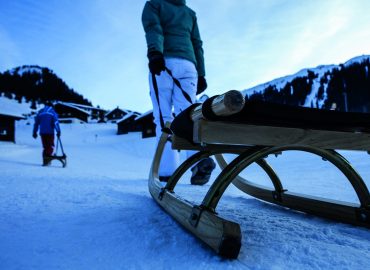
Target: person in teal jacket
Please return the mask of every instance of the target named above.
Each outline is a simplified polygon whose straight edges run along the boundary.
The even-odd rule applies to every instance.
[[[147,48],[147,55],[149,62],[149,76],[150,94],[153,106],[153,113],[156,130],[157,140],[160,137],[162,128],[166,122],[172,122],[174,115],[175,116],[195,102],[197,94],[202,93],[207,87],[205,76],[204,54],[197,19],[196,13],[186,5],[185,0],[151,0],[146,2],[142,15],[142,22],[145,33]],[[165,147],[159,170],[159,176],[161,181],[167,181],[179,164],[178,152],[171,149],[170,142]],[[191,183],[200,185],[205,183],[209,180],[211,172],[215,168],[215,163],[210,157],[201,161],[192,168],[193,174],[191,179]]]
[[[146,36],[148,51],[148,57],[156,74],[159,75],[160,71],[164,71],[163,56],[168,57],[173,57],[186,59],[192,62],[196,67],[199,76],[201,77],[202,83],[205,75],[205,70],[202,43],[199,31],[195,12],[185,5],[185,0],[151,0],[146,3],[142,15],[142,20]],[[204,84],[202,87],[205,90]]]

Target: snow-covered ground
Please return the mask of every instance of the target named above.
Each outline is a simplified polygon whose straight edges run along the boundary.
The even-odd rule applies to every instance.
[[[228,189],[217,208],[219,214],[240,223],[243,235],[241,252],[237,260],[227,260],[220,258],[181,227],[159,208],[148,192],[147,179],[154,150],[154,138],[142,140],[139,133],[116,136],[116,125],[108,124],[62,125],[62,137],[69,164],[64,168],[56,161],[49,167],[41,167],[41,142],[31,137],[31,126],[25,120],[17,123],[16,144],[0,142],[0,269],[183,269],[370,269],[370,230],[338,223],[285,209],[259,201],[240,192],[233,186]],[[289,190],[353,202],[357,202],[356,196],[344,178],[333,168],[319,158],[291,151],[280,156],[268,158]],[[370,187],[370,155],[358,152],[342,152],[351,161]],[[182,179],[175,191],[189,199],[199,203],[210,185],[199,187],[192,187],[187,179]],[[259,183],[270,185],[263,173],[255,166],[243,172],[244,176]]]

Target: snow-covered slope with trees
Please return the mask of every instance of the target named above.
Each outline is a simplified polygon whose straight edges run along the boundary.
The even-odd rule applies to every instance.
[[[250,98],[255,98],[275,102],[299,106],[327,109],[330,109],[333,103],[336,103],[338,109],[343,110],[366,112],[370,112],[370,80],[368,72],[370,65],[370,55],[356,56],[343,64],[337,65],[321,65],[315,68],[309,68],[301,70],[295,74],[275,79],[269,82],[244,90],[243,93]]]
[[[79,103],[80,104],[91,105],[90,102],[67,85],[67,83],[57,76],[51,69],[34,65],[26,65],[18,67],[0,73],[0,93],[8,97],[12,95],[19,101],[23,99],[34,102],[32,104],[48,101],[62,101]]]

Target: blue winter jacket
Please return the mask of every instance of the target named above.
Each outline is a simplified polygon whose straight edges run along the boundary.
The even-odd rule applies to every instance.
[[[48,106],[45,106],[44,108],[40,110],[35,118],[35,121],[33,131],[34,135],[38,130],[40,127],[40,133],[41,135],[46,134],[54,134],[54,130],[56,130],[56,132],[60,134],[61,130],[60,129],[59,123],[58,116],[52,107]]]

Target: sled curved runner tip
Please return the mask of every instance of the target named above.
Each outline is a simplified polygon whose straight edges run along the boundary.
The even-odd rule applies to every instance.
[[[174,187],[184,171],[203,157],[205,155],[196,155],[182,164],[171,177],[165,186],[162,186],[158,176],[158,171],[160,160],[168,134],[164,132],[161,137],[153,162],[149,178],[149,191],[156,202],[170,215],[185,228],[205,243],[219,255],[228,258],[236,258],[239,253],[241,245],[241,232],[239,224],[219,217],[212,209],[208,209],[202,205],[195,205],[175,194]]]
[[[58,160],[61,163],[63,168],[65,168],[67,164],[67,157],[64,153],[64,155],[53,155],[46,158],[47,162],[47,166],[48,165],[54,160]]]

